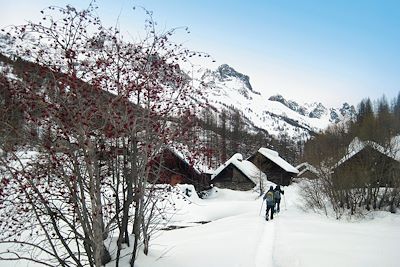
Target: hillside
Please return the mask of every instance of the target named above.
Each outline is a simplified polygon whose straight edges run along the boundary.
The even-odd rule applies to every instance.
[[[260,147],[269,147],[279,151],[283,157],[293,164],[297,162],[299,148],[305,141],[325,128],[330,124],[350,119],[355,115],[354,107],[345,103],[341,109],[327,108],[317,102],[301,105],[291,100],[287,100],[279,95],[267,97],[253,88],[247,75],[241,74],[226,64],[213,71],[201,68],[194,72],[187,72],[192,81],[194,86],[201,89],[203,93],[202,98],[194,100],[206,105],[202,112],[196,114],[200,124],[199,137],[214,151],[215,155],[208,165],[215,168],[232,155],[239,152],[248,157]],[[0,55],[0,70],[6,80],[20,80],[19,74],[26,64],[32,65],[29,61],[19,60],[14,55],[10,40],[3,37],[0,47],[8,56]],[[34,65],[29,68],[35,69]]]
[[[251,155],[260,147],[268,147],[279,151],[283,157],[293,164],[298,163],[298,157],[304,142],[324,129],[331,124],[349,120],[355,116],[355,108],[346,103],[340,108],[328,108],[317,102],[300,104],[292,100],[286,99],[280,95],[268,96],[260,92],[262,88],[255,88],[251,85],[250,77],[237,71],[225,63],[214,70],[201,68],[186,70],[188,82],[201,91],[202,95],[192,101],[201,102],[204,106],[202,111],[196,113],[200,127],[196,129],[200,138],[213,150],[214,156],[208,165],[216,168],[234,153],[242,153],[246,157]],[[16,67],[21,68],[20,64],[34,60],[30,54],[23,55],[24,61],[19,60],[16,50],[19,46],[26,47],[19,40],[3,35],[0,39],[0,49],[5,56],[0,56],[0,69],[6,79],[22,79],[15,71]]]
[[[280,95],[266,95],[266,93],[260,93],[262,88],[253,88],[250,81],[250,77],[239,72],[227,64],[223,64],[215,70],[208,69],[200,67],[185,70],[192,81],[195,88],[200,88],[204,94],[202,98],[197,100],[204,103],[208,103],[208,109],[213,111],[218,114],[225,110],[231,113],[239,112],[242,119],[246,126],[246,130],[252,132],[258,132],[260,129],[265,131],[274,138],[280,139],[283,135],[288,137],[294,141],[305,141],[311,136],[325,129],[329,124],[336,123],[350,119],[354,117],[356,112],[354,107],[347,103],[343,103],[342,107],[326,107],[315,99],[308,103],[298,103],[294,100],[286,99]],[[32,42],[23,43],[17,39],[13,39],[6,35],[0,35],[0,47],[1,53],[9,58],[1,58],[0,70],[10,71],[7,67],[10,63],[9,59],[16,58],[16,49],[21,46],[31,50]],[[34,59],[29,53],[23,56],[26,61],[33,61]],[[7,65],[3,61],[8,61]]]

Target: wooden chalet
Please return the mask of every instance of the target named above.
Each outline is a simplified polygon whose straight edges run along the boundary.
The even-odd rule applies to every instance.
[[[252,189],[256,187],[266,187],[268,183],[266,175],[262,172],[251,162],[243,159],[242,154],[236,153],[238,154],[233,155],[230,159],[218,168],[211,177],[211,183],[215,186],[221,188],[226,188],[234,190],[240,190],[244,191]]]
[[[180,184],[192,184],[198,192],[209,188],[210,175],[203,173],[187,160],[182,153],[173,148],[165,148],[153,159],[152,163],[153,167],[151,168],[151,172],[149,176],[151,181],[155,183],[161,183],[173,185]]]
[[[298,170],[286,161],[279,156],[278,152],[265,148],[260,148],[257,152],[248,159],[250,161],[256,166],[263,172],[268,176],[268,180],[276,184],[286,186],[290,184],[293,177],[296,177],[299,172]]]
[[[396,184],[400,184],[400,159],[393,151],[389,151],[373,141],[362,141],[357,138],[355,138],[349,146],[348,153],[334,166],[332,173],[334,181],[340,186],[348,187],[349,186],[364,186],[371,183],[374,187],[391,187]]]
[[[307,162],[305,162],[300,164],[295,168],[300,172],[297,174],[297,178],[318,179],[320,175],[318,170],[313,166]]]

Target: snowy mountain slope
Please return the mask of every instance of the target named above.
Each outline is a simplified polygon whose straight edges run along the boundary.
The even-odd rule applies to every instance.
[[[345,103],[342,108],[326,108],[320,103],[316,103],[300,105],[293,101],[284,99],[281,95],[269,97],[269,98],[258,92],[251,86],[249,77],[238,72],[228,65],[224,64],[213,71],[212,70],[199,68],[188,74],[193,77],[195,86],[202,86],[206,94],[206,98],[209,104],[220,112],[223,109],[237,109],[257,127],[266,130],[276,137],[286,132],[286,134],[294,139],[303,139],[307,138],[312,134],[320,131],[324,129],[330,124],[339,122],[348,119],[355,114],[355,108]]]
[[[350,106],[348,103],[344,103],[341,108],[330,108],[328,109],[321,103],[316,102],[312,103],[306,103],[302,106],[296,102],[291,100],[287,100],[280,95],[274,95],[268,99],[272,101],[276,101],[281,103],[290,109],[297,112],[302,115],[307,117],[314,118],[318,118],[320,119],[327,116],[330,116],[329,121],[332,123],[337,123],[346,118],[350,118],[350,117],[354,116],[355,112],[354,106]]]

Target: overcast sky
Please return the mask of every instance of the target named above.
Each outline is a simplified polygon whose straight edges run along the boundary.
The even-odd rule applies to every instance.
[[[143,12],[131,9],[133,5],[143,6],[154,12],[154,18],[159,24],[160,29],[167,29],[180,26],[188,26],[191,32],[189,35],[179,34],[176,38],[188,48],[209,53],[214,57],[216,63],[205,62],[204,64],[215,68],[223,63],[227,63],[243,74],[249,75],[253,87],[267,96],[279,93],[287,98],[302,102],[310,102],[319,101],[329,106],[338,106],[346,101],[355,105],[366,96],[376,100],[384,94],[390,100],[396,96],[400,90],[400,1],[374,0],[337,0],[333,1],[307,0],[262,0],[258,1],[212,0],[193,1],[189,0],[99,0],[99,14],[106,24],[115,24],[118,16],[122,28],[132,36],[139,35],[143,27]],[[27,20],[38,20],[41,9],[51,4],[62,5],[69,3],[76,7],[82,8],[87,7],[89,1],[65,0],[58,1],[44,0],[0,0],[0,27],[12,24],[20,24]]]

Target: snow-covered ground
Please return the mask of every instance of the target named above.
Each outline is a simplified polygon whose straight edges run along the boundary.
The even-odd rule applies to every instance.
[[[154,239],[148,256],[140,255],[136,267],[145,267],[246,267],[272,266],[281,267],[303,266],[310,267],[330,266],[334,267],[339,266],[365,267],[372,266],[399,266],[398,243],[400,239],[400,216],[384,212],[378,212],[374,214],[375,219],[365,219],[358,221],[338,221],[318,214],[304,212],[301,208],[298,192],[299,188],[297,183],[285,188],[285,197],[281,204],[281,212],[273,221],[264,221],[264,205],[260,214],[261,201],[254,192],[238,192],[219,188],[209,199],[203,200],[199,199],[195,196],[191,198],[194,203],[183,205],[176,222],[181,224],[198,221],[212,221],[206,224],[196,224],[190,227],[162,232]]]
[[[142,267],[259,267],[290,267],[295,266],[318,267],[322,266],[326,267],[349,266],[355,267],[382,266],[389,267],[399,266],[398,246],[400,238],[400,215],[383,212],[374,212],[374,219],[368,218],[352,222],[343,220],[339,221],[318,214],[304,212],[301,208],[298,191],[300,187],[297,183],[285,188],[285,196],[281,204],[281,212],[271,221],[264,221],[264,204],[260,215],[261,201],[256,192],[240,192],[224,189],[215,189],[208,199],[199,199],[195,194],[186,199],[181,196],[176,203],[178,209],[177,213],[170,222],[171,225],[189,226],[181,229],[158,232],[157,236],[153,237],[149,255],[145,256],[141,252],[135,266]],[[18,265],[0,262],[0,266],[27,266],[26,263]],[[126,257],[120,261],[127,263],[130,258]],[[198,222],[210,221],[204,224]],[[108,263],[107,267],[114,266]],[[183,191],[186,186],[181,186]]]

